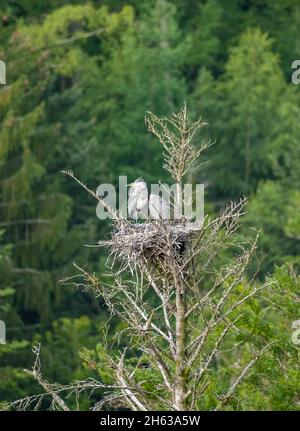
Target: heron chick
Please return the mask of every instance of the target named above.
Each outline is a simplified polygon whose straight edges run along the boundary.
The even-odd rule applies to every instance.
[[[169,207],[167,203],[164,198],[158,195],[151,193],[149,199],[149,209],[150,217],[155,220],[165,220],[169,218]]]

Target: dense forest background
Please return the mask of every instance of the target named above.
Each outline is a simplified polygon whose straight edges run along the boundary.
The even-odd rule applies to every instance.
[[[44,374],[50,380],[63,383],[98,372],[87,352],[96,346],[101,357],[101,340],[99,329],[107,317],[105,305],[70,286],[59,284],[59,280],[74,273],[73,261],[98,273],[105,269],[105,252],[97,248],[86,248],[83,244],[94,244],[107,233],[108,223],[96,218],[94,201],[59,171],[68,168],[95,189],[101,182],[117,184],[119,175],[127,175],[130,182],[140,175],[149,183],[169,179],[161,169],[162,156],[160,147],[154,144],[144,125],[144,114],[149,110],[159,115],[169,115],[186,101],[191,117],[200,116],[209,123],[203,136],[217,142],[206,152],[207,164],[194,172],[191,181],[206,184],[205,213],[216,214],[229,201],[245,195],[249,198],[243,231],[255,227],[260,233],[258,257],[262,260],[258,275],[261,280],[269,275],[295,291],[299,288],[298,266],[300,258],[300,87],[291,83],[291,63],[300,57],[300,4],[298,0],[158,0],[40,1],[36,0],[10,1],[0,0],[0,58],[7,64],[7,85],[0,87],[0,318],[6,322],[8,343],[0,346],[0,401],[14,400],[36,391],[35,383],[21,370],[32,363],[31,345],[35,341],[41,341]],[[283,373],[274,374],[274,385],[265,396],[250,396],[249,408],[274,409],[300,409],[300,369],[286,367]],[[273,316],[273,326],[278,325],[292,356],[298,353],[290,341],[291,331],[289,318],[284,324]],[[120,329],[119,321],[112,321],[114,332]]]

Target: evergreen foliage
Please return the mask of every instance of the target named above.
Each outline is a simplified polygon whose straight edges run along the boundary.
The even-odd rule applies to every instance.
[[[97,248],[83,247],[107,235],[108,224],[96,218],[94,201],[59,172],[63,169],[71,169],[95,188],[104,181],[118,185],[118,175],[128,175],[128,182],[142,175],[148,183],[169,180],[161,171],[162,153],[144,127],[145,110],[165,117],[186,102],[193,118],[200,116],[211,125],[204,134],[217,142],[207,152],[208,165],[190,174],[189,181],[206,184],[206,211],[215,216],[229,199],[249,198],[243,236],[251,226],[260,231],[258,253],[263,259],[258,275],[261,283],[267,275],[295,296],[299,287],[300,215],[300,86],[291,85],[291,62],[299,57],[300,3],[292,0],[250,2],[246,0],[107,0],[103,1],[31,0],[11,2],[0,0],[0,59],[7,63],[7,84],[0,87],[0,319],[6,322],[8,343],[0,346],[0,402],[11,401],[34,392],[37,387],[22,370],[32,363],[31,347],[36,340],[42,343],[43,366],[47,378],[63,383],[95,373],[109,381],[109,370],[100,368],[104,343],[98,327],[107,319],[106,306],[67,285],[58,284],[60,280],[75,273],[73,262],[98,273],[104,271],[106,255]],[[251,377],[242,386],[229,408],[236,409],[298,410],[300,401],[294,395],[299,389],[299,351],[290,342],[292,320],[300,313],[299,304],[282,297],[279,290],[270,301],[281,305],[275,314],[267,304],[254,301],[245,309],[245,339],[239,341],[248,347],[249,335],[262,331],[265,342],[277,337],[283,342],[254,367]],[[228,358],[232,340],[228,340],[228,352],[214,366],[216,380],[210,385],[213,392],[220,381],[229,379]],[[208,396],[199,407],[211,409],[212,399]],[[113,321],[113,331],[122,331],[121,322]],[[89,401],[84,398],[82,408],[89,408]],[[267,369],[266,380],[258,377]]]

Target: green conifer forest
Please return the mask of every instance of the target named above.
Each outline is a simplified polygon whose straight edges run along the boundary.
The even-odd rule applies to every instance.
[[[240,224],[228,246],[224,247],[228,226],[216,235],[211,249],[208,235],[205,249],[195,264],[194,283],[199,283],[201,295],[212,287],[213,274],[219,273],[225,290],[232,282],[236,290],[230,290],[229,309],[253,280],[258,293],[266,282],[271,288],[253,297],[231,316],[238,328],[229,333],[217,354],[209,361],[208,374],[200,381],[199,398],[192,400],[188,392],[183,403],[174,401],[174,405],[196,410],[286,410],[300,410],[300,85],[292,81],[292,62],[300,59],[300,0],[47,0],[0,0],[0,59],[6,64],[6,84],[0,84],[0,320],[6,324],[6,344],[0,344],[0,409],[14,409],[16,401],[41,392],[40,384],[26,369],[31,369],[35,360],[36,346],[40,346],[41,372],[45,381],[65,385],[93,378],[109,386],[113,380],[113,365],[121,350],[132,349],[124,361],[129,370],[136,368],[136,378],[150,398],[146,400],[152,409],[163,410],[167,407],[159,401],[158,386],[164,384],[148,353],[139,351],[139,337],[127,333],[128,322],[111,312],[110,298],[103,287],[95,296],[78,277],[79,272],[95,288],[96,278],[108,284],[107,247],[88,247],[110,237],[111,222],[96,217],[96,200],[62,170],[69,170],[94,191],[102,183],[113,184],[118,190],[119,176],[127,176],[129,184],[141,176],[148,183],[174,183],[164,165],[166,152],[145,124],[145,117],[166,118],[186,107],[191,123],[200,119],[207,123],[193,138],[195,148],[200,148],[202,140],[212,143],[201,154],[201,163],[187,173],[186,183],[205,184],[205,215],[214,220],[229,204],[247,197]],[[68,398],[69,409],[87,410],[96,405],[105,410],[140,408],[134,401],[110,398],[104,403],[106,392],[102,389]],[[254,241],[258,238],[253,255],[242,276],[237,274],[235,244],[242,248]],[[269,350],[257,358],[233,394],[220,399],[217,394],[224,394],[240,371],[266,344]],[[212,334],[203,353],[203,360],[207,358],[225,329],[221,326]],[[211,317],[213,301],[202,315],[194,318],[194,332]],[[38,410],[63,409],[64,404],[52,404],[49,393],[40,402]],[[204,270],[204,256],[210,252],[216,259],[212,270]],[[177,354],[175,363],[166,359],[171,377],[178,374]],[[153,311],[159,304],[149,291],[145,296]],[[148,326],[157,325],[164,315],[155,316],[150,312]],[[222,267],[235,268],[225,276]],[[168,387],[162,397],[168,400]],[[133,275],[128,271],[126,281]]]

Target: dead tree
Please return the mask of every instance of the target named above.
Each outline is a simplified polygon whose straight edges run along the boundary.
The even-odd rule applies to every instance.
[[[78,182],[114,215],[114,219],[110,238],[97,244],[108,248],[109,281],[78,267],[80,280],[74,284],[103,298],[111,314],[126,322],[126,328],[119,337],[126,333],[132,343],[116,357],[110,355],[108,346],[106,365],[112,370],[114,382],[109,386],[93,379],[64,386],[52,385],[42,379],[38,364],[31,373],[53,399],[52,407],[64,410],[68,407],[63,395],[85,390],[92,391],[106,389],[106,396],[91,408],[99,411],[105,402],[111,403],[116,400],[135,411],[162,410],[197,410],[210,384],[210,374],[213,370],[222,344],[231,331],[238,331],[239,311],[244,303],[271,285],[271,281],[260,285],[245,277],[245,271],[256,249],[256,242],[238,241],[236,237],[240,217],[244,212],[245,199],[230,204],[219,217],[212,219],[206,217],[201,224],[191,225],[184,217],[170,220],[147,220],[142,223],[134,223],[122,218],[68,171],[66,173]],[[209,144],[193,145],[192,141],[197,131],[206,124],[201,121],[191,122],[187,116],[186,106],[169,118],[161,119],[150,113],[146,120],[147,127],[158,139],[164,150],[164,166],[176,184],[177,204],[182,198],[182,188],[185,175],[198,163],[199,156]],[[214,410],[223,409],[233,396],[237,388],[254,364],[269,346],[265,346],[253,353],[252,359],[242,366],[237,375],[233,377],[225,393],[216,395]],[[12,408],[23,408],[37,402],[38,396],[17,401]],[[237,252],[227,262],[220,259],[224,250],[232,248]],[[148,358],[149,366],[141,375],[140,366],[143,358]],[[128,365],[128,355],[136,357],[136,366]],[[155,383],[149,391],[154,371]]]

